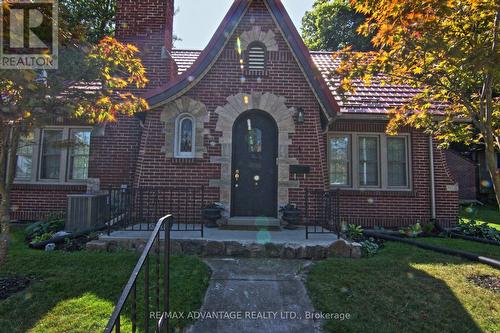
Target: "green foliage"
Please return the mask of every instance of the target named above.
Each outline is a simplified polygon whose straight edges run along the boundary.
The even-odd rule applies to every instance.
[[[400,233],[413,238],[419,236],[423,231],[421,224],[417,222],[417,223],[408,227],[401,229],[400,228]]]
[[[52,232],[47,232],[33,238],[30,243],[33,244],[49,240],[50,239],[54,236],[54,233]]]
[[[29,241],[42,237],[43,235],[50,234],[60,231],[64,229],[65,221],[55,216],[50,216],[46,221],[42,221],[31,224],[25,228],[26,239]]]
[[[324,313],[350,313],[350,320],[325,320],[322,332],[420,332],[430,333],[453,332],[473,333],[488,332],[498,332],[498,321],[495,316],[500,310],[500,294],[476,286],[466,280],[469,275],[490,275],[499,276],[499,271],[489,266],[395,242],[386,242],[384,248],[374,257],[356,260],[341,258],[331,258],[314,264],[307,278],[307,288],[315,309]],[[494,249],[495,246],[466,241],[475,247],[486,247]],[[418,238],[419,243],[431,238]],[[442,241],[456,241],[453,239],[438,239]]]
[[[426,234],[430,234],[434,232],[436,228],[435,229],[435,224],[431,222],[427,223],[423,223],[422,226],[422,231]]]
[[[379,250],[380,246],[378,243],[377,244],[373,238],[370,238],[370,239],[362,241],[361,243],[362,247],[363,256],[368,257],[374,256]]]
[[[110,35],[115,31],[115,26],[116,0],[59,0],[60,10],[60,17],[63,23],[72,34],[77,35],[81,34],[81,37],[92,43],[96,43],[104,37]]]
[[[461,220],[458,226],[459,230],[465,235],[470,236],[483,238],[500,242],[500,231],[496,229],[491,227],[486,223],[478,223],[474,220]]]
[[[348,224],[346,229],[345,232],[346,237],[348,240],[357,241],[361,240],[363,237],[363,228],[360,226],[352,224]]]
[[[118,299],[138,259],[136,252],[71,252],[57,251],[49,253],[28,248],[23,240],[25,235],[21,232],[15,231],[12,237],[12,246],[6,264],[0,268],[0,276],[24,276],[33,277],[32,282],[26,290],[0,302],[0,332],[19,333],[23,332],[42,333],[95,333],[103,331]],[[172,256],[171,260],[170,293],[171,311],[187,312],[196,311],[201,307],[210,276],[209,268],[198,258]],[[122,331],[131,332],[130,316],[125,314],[122,318]],[[171,325],[183,328],[190,324],[189,319],[172,319]],[[137,287],[137,296],[139,300],[144,300],[144,288]],[[143,303],[139,302],[137,313],[144,313]],[[150,264],[150,277],[155,276],[155,266]],[[137,286],[144,286],[143,271]],[[142,316],[139,316],[139,327],[143,328]],[[124,313],[130,314],[130,302]]]
[[[364,51],[371,50],[372,46],[370,42],[370,37],[366,37],[358,34],[356,30],[365,20],[364,15],[355,12],[350,5],[348,0],[316,0],[312,9],[305,14],[302,21],[302,36],[307,46],[312,50],[337,51],[349,46],[358,51]]]
[[[336,78],[340,77],[341,84],[338,90],[341,95],[352,92],[361,79],[366,85],[373,81],[389,85],[409,85],[419,91],[403,105],[395,107],[390,113],[390,121],[386,131],[394,135],[402,127],[409,126],[419,129],[437,138],[444,148],[451,143],[480,144],[485,146],[487,166],[495,189],[498,204],[500,205],[500,175],[497,171],[496,153],[500,151],[500,100],[498,96],[500,89],[500,53],[498,47],[500,32],[500,7],[495,0],[430,0],[426,1],[362,0],[350,0],[351,5],[367,18],[358,30],[366,37],[373,35],[372,42],[376,50],[365,55],[348,49],[338,55],[341,64],[336,71]]]

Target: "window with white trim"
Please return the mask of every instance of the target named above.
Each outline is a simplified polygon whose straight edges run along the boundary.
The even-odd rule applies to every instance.
[[[351,178],[350,173],[351,153],[350,149],[351,145],[351,140],[349,135],[336,135],[329,138],[330,150],[330,179],[331,185],[340,186],[346,186],[350,185],[350,180]]]
[[[20,136],[17,152],[16,161],[16,165],[15,178],[18,180],[31,180],[33,163],[34,137],[33,132],[26,135],[21,137]]]
[[[263,43],[257,42],[253,42],[255,43],[250,44],[247,50],[247,69],[253,71],[255,70],[260,71],[264,71],[266,68],[266,64],[267,52],[266,48]]]
[[[29,135],[20,139],[19,145],[16,158],[16,171],[15,178],[16,182],[72,183],[83,182],[88,178],[88,169],[89,161],[91,128],[69,127],[48,127],[50,128],[38,129]]]
[[[194,118],[189,115],[181,115],[176,119],[175,140],[175,157],[180,158],[195,158],[195,125]]]
[[[357,189],[406,190],[410,189],[410,162],[409,135],[389,136],[384,134],[360,133],[331,133],[328,138],[330,186]]]

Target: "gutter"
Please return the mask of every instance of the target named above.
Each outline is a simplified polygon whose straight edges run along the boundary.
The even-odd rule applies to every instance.
[[[435,164],[434,155],[433,144],[433,140],[432,136],[429,136],[429,149],[430,167],[431,197],[431,217],[432,221],[436,221],[436,199],[435,180]]]

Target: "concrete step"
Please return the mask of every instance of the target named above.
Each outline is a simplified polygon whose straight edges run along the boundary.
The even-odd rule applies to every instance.
[[[263,229],[270,230],[281,230],[281,224],[279,219],[270,217],[232,217],[228,220],[228,224],[223,226],[222,229],[227,230],[259,230]]]

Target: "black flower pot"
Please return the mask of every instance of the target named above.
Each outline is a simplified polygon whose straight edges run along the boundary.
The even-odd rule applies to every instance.
[[[283,209],[283,214],[282,219],[288,223],[284,228],[291,230],[293,230],[297,229],[301,218],[301,211],[297,209],[285,209],[284,211]]]

